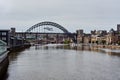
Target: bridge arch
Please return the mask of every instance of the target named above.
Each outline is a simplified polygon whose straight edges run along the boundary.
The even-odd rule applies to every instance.
[[[42,22],[41,22],[34,25],[28,29],[27,29],[25,33],[28,33],[32,31],[32,30],[41,26],[48,25],[55,27],[63,31],[64,33],[65,34],[66,34],[74,41],[72,42],[76,42],[76,40],[74,36],[75,36],[75,35],[71,33],[66,29],[62,26],[54,22],[46,21]]]
[[[69,34],[70,32],[62,26],[54,22],[44,21],[45,22],[41,22],[34,25],[33,26],[26,30],[26,32],[29,32],[38,27],[45,25],[49,25],[57,28],[63,31],[64,33]]]

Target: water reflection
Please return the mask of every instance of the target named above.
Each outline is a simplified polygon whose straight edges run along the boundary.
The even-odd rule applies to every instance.
[[[120,80],[120,58],[115,56],[108,55],[103,52],[102,52],[97,49],[90,49],[89,47],[85,47],[85,46],[81,48],[75,47],[73,48],[67,45],[65,46],[61,45],[59,46],[55,46],[50,45],[46,46],[34,46],[29,49],[16,53],[14,53],[10,54],[10,63],[8,71],[8,78],[5,79],[8,80]]]
[[[84,51],[92,51],[96,52],[105,53],[109,55],[116,56],[120,56],[120,50],[107,49],[103,48],[98,48],[89,46],[85,46],[81,45],[83,46],[71,46],[73,47],[69,46],[64,47],[64,48],[77,50]]]

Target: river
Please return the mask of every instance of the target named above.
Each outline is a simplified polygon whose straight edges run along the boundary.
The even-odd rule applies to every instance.
[[[112,55],[108,55],[110,54],[100,52],[85,50],[75,50],[67,48],[64,46],[52,46],[48,45],[50,46],[36,46],[38,47],[33,46],[29,48],[22,51],[11,53],[9,57],[10,62],[6,76],[5,80],[120,80],[120,56]]]

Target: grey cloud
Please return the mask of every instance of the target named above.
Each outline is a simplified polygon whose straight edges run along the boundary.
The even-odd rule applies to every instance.
[[[42,21],[47,20],[48,22],[48,20],[57,22],[69,29],[69,30],[74,31],[79,28],[88,29],[85,31],[91,31],[89,30],[92,29],[99,29],[99,26],[103,26],[103,29],[106,29],[116,25],[116,24],[120,22],[120,15],[119,17],[120,11],[120,4],[119,6],[120,0],[10,0],[10,1],[6,3],[10,5],[7,6],[8,5],[0,7],[1,8],[7,10],[7,12],[2,10],[0,12],[4,14],[0,15],[0,22],[1,22],[0,26],[14,26],[18,29],[16,30],[20,30],[23,28],[20,26],[32,26],[32,24]],[[91,26],[91,28],[90,29],[86,28],[89,26]],[[7,1],[9,0],[5,0],[3,1]],[[9,7],[9,6],[10,6],[10,10]],[[74,27],[73,29],[71,28]]]

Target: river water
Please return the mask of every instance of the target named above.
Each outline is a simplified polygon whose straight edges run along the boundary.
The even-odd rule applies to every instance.
[[[110,55],[106,53],[91,51],[87,50],[76,50],[70,49],[64,46],[54,47],[56,46],[36,46],[38,47],[32,46],[34,47],[31,47],[22,51],[18,52],[11,53],[9,58],[10,62],[8,69],[8,71],[6,75],[6,79],[4,80],[120,80],[120,57],[115,55]]]

